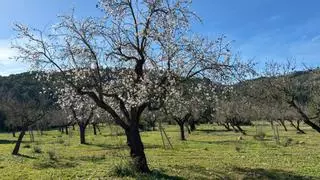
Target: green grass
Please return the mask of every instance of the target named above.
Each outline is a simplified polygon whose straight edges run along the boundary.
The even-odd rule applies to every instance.
[[[92,129],[88,129],[86,138],[88,145],[79,145],[79,132],[70,130],[72,135],[68,136],[57,131],[47,131],[42,137],[35,132],[35,142],[29,142],[29,136],[26,135],[22,144],[20,153],[25,156],[12,156],[11,153],[16,139],[9,134],[0,134],[0,179],[118,179],[217,179],[320,179],[320,135],[309,128],[303,127],[307,134],[303,135],[297,134],[290,126],[288,132],[280,131],[281,144],[276,144],[272,137],[270,126],[265,126],[266,137],[262,142],[254,139],[255,127],[244,127],[248,132],[248,136],[243,136],[243,140],[239,140],[240,133],[227,132],[221,127],[210,125],[202,125],[193,133],[187,136],[188,140],[183,142],[179,140],[178,128],[170,125],[166,130],[174,147],[174,150],[165,150],[162,146],[161,137],[159,131],[147,132],[142,133],[149,165],[153,171],[153,175],[136,175],[126,176],[126,170],[123,177],[114,176],[114,167],[122,167],[127,161],[128,151],[124,136],[113,135],[122,131],[117,128],[103,127],[101,135],[93,136]],[[42,149],[40,153],[35,153],[34,148]],[[289,137],[293,142],[286,143]]]

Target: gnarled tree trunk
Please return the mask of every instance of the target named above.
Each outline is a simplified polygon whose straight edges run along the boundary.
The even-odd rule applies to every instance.
[[[144,151],[144,146],[142,142],[139,130],[139,115],[134,112],[132,112],[131,115],[131,119],[130,123],[129,128],[125,130],[125,132],[127,139],[127,143],[130,149],[130,155],[133,160],[134,164],[135,167],[138,172],[147,173],[151,172],[147,164],[147,160]]]

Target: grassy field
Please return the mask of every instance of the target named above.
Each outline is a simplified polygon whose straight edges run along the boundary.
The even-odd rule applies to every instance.
[[[12,156],[11,152],[14,146],[15,138],[10,134],[0,134],[0,179],[136,179],[162,179],[279,179],[320,179],[320,135],[308,128],[302,127],[307,131],[305,135],[298,134],[290,127],[288,132],[280,130],[280,144],[275,144],[269,125],[263,128],[267,135],[264,140],[258,141],[253,137],[256,133],[255,127],[244,127],[248,134],[239,139],[240,134],[232,132],[227,132],[221,127],[210,125],[202,125],[183,142],[179,140],[178,128],[174,126],[165,127],[174,147],[174,150],[165,150],[162,145],[161,137],[159,131],[147,132],[142,133],[149,165],[153,172],[153,176],[128,176],[120,177],[115,175],[115,167],[126,167],[128,151],[124,136],[114,134],[121,134],[121,130],[115,127],[103,127],[100,135],[94,136],[90,128],[87,132],[87,139],[88,145],[79,145],[79,132],[70,130],[72,134],[66,135],[56,131],[47,131],[42,137],[35,132],[35,142],[30,143],[28,134],[25,138],[20,151],[24,156]]]

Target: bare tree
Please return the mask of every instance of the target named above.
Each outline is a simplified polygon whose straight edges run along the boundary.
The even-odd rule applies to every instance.
[[[296,69],[295,62],[288,60],[286,64],[279,64],[274,62],[266,64],[265,76],[270,77],[265,79],[265,85],[267,86],[269,93],[269,97],[274,99],[274,100],[286,103],[296,111],[302,118],[303,122],[311,127],[318,132],[320,132],[320,126],[316,124],[313,120],[318,118],[317,112],[318,112],[317,104],[319,103],[316,97],[320,96],[319,95],[318,88],[318,79],[319,75],[318,71],[298,72]],[[310,75],[303,75],[303,73],[307,73]]]
[[[7,98],[3,99],[2,98],[2,103],[6,104],[5,105],[5,111],[7,115],[7,120],[11,122],[11,124],[14,124],[18,131],[20,129],[20,133],[17,141],[12,153],[14,155],[18,155],[19,153],[20,145],[22,142],[24,136],[29,127],[35,125],[35,123],[40,121],[46,114],[48,106],[47,101],[41,96],[35,97],[30,94],[30,92],[24,92],[26,93],[19,96],[11,94],[8,94]]]

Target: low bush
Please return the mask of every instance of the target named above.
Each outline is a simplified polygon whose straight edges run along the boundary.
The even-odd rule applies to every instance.
[[[42,153],[41,147],[37,146],[34,146],[33,149],[34,154],[35,153],[39,153],[37,154]]]

